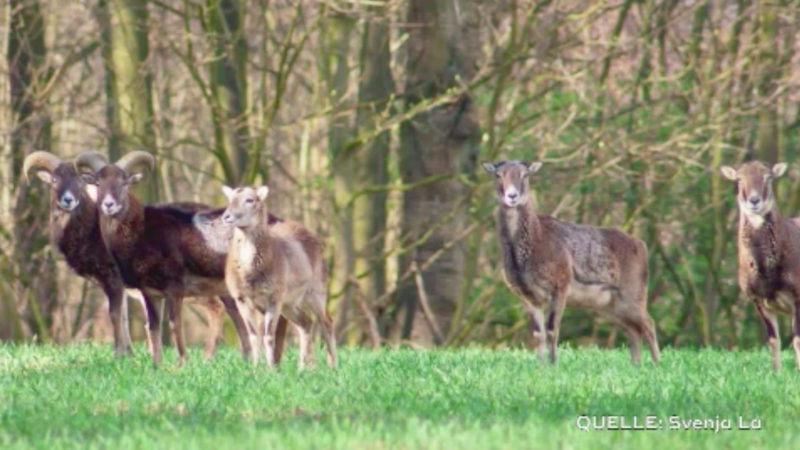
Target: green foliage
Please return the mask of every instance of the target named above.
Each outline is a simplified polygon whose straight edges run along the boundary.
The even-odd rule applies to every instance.
[[[4,448],[229,448],[592,448],[596,447],[643,448],[650,446],[681,448],[790,448],[799,439],[800,397],[797,372],[792,370],[788,352],[783,355],[787,368],[778,374],[771,373],[766,351],[664,350],[662,365],[632,366],[625,350],[561,349],[558,367],[543,365],[528,351],[466,349],[455,351],[389,351],[343,350],[339,369],[332,371],[322,367],[298,374],[293,351],[279,372],[245,364],[233,349],[225,349],[209,363],[202,363],[196,351],[185,368],[175,368],[172,352],[163,367],[155,371],[141,348],[132,359],[115,360],[106,345],[84,345],[64,347],[7,345],[0,348],[0,445]],[[584,415],[654,416],[668,424],[670,415],[686,419],[760,419],[762,431],[580,431],[575,427],[577,416]]]

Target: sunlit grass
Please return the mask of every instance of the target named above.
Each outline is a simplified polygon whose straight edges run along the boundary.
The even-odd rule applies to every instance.
[[[764,349],[749,352],[664,350],[662,365],[631,366],[626,350],[560,349],[558,367],[541,365],[530,352],[474,349],[443,351],[341,350],[339,368],[332,371],[323,366],[298,374],[293,351],[280,372],[244,364],[234,349],[225,349],[207,364],[196,350],[187,366],[176,368],[171,350],[163,367],[155,371],[141,347],[134,358],[116,360],[107,346],[0,346],[0,447],[233,448],[578,448],[601,446],[636,448],[647,446],[742,448],[795,446],[800,440],[800,378],[787,351],[784,355],[785,370],[774,375]],[[650,415],[666,429],[654,431],[580,431],[575,424],[578,416],[622,415],[630,426],[635,415],[641,424]],[[672,415],[684,419],[731,419],[734,430],[667,430]],[[739,415],[746,421],[761,420],[762,431],[735,430]]]

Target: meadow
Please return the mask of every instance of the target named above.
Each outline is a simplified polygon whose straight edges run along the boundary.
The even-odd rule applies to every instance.
[[[652,445],[661,448],[795,448],[800,439],[800,378],[789,351],[783,353],[784,370],[773,374],[765,349],[746,351],[664,349],[662,364],[654,367],[648,360],[640,367],[631,366],[626,349],[560,348],[558,366],[541,365],[532,353],[522,350],[467,349],[422,351],[341,349],[339,367],[332,371],[325,366],[322,351],[317,349],[318,368],[297,373],[293,348],[279,371],[244,364],[235,349],[225,347],[209,362],[203,363],[199,350],[192,349],[190,362],[176,368],[173,348],[161,368],[154,370],[143,348],[138,346],[134,358],[115,360],[108,345],[84,344],[63,347],[7,344],[0,347],[0,448],[415,448],[503,449],[508,448],[645,448]],[[601,425],[655,430],[582,430],[577,427]],[[740,430],[739,416],[743,425],[762,429]]]

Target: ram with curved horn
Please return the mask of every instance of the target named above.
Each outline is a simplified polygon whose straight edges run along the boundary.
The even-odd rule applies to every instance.
[[[158,334],[160,319],[155,307],[156,299],[165,298],[174,341],[179,355],[179,363],[185,361],[186,356],[181,323],[181,310],[184,297],[218,296],[235,325],[244,357],[250,358],[250,345],[247,330],[234,300],[229,294],[224,279],[225,261],[232,228],[223,224],[220,217],[224,209],[197,203],[180,203],[157,205],[143,205],[133,194],[130,188],[144,177],[144,169],[153,169],[155,161],[148,152],[134,151],[126,155],[114,164],[103,164],[91,156],[75,160],[79,170],[89,170],[94,173],[83,175],[86,180],[97,187],[101,234],[120,271],[125,285],[142,291],[147,315],[147,334],[150,351],[155,365],[161,361],[161,343]],[[276,341],[276,359],[280,358],[283,334]],[[279,324],[279,333],[285,333],[286,322]]]
[[[23,164],[23,174],[29,183],[32,170],[37,170],[37,175],[45,181],[46,183],[51,184],[51,176],[62,162],[60,158],[50,152],[42,151],[35,151],[26,157]]]
[[[122,279],[111,257],[102,241],[98,220],[99,216],[95,202],[87,192],[84,181],[75,169],[72,161],[63,161],[51,152],[37,151],[27,156],[23,164],[23,174],[29,182],[34,174],[50,188],[49,222],[49,232],[52,245],[60,251],[69,266],[80,276],[98,283],[107,297],[113,333],[115,355],[128,355],[131,351],[131,340],[128,327],[127,306]],[[87,151],[77,157],[105,163],[105,157],[98,152]]]

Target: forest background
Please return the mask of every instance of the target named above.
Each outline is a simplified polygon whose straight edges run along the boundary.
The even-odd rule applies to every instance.
[[[736,209],[733,186],[720,177],[718,166],[753,159],[790,162],[789,177],[777,183],[778,205],[786,216],[800,211],[800,176],[797,165],[800,123],[799,62],[800,2],[794,0],[666,1],[380,0],[297,1],[283,0],[5,0],[0,3],[0,279],[0,339],[64,343],[84,339],[110,340],[107,306],[98,288],[73,274],[47,240],[48,191],[37,182],[27,183],[20,172],[25,154],[46,149],[66,159],[91,148],[106,152],[112,160],[133,149],[154,152],[158,167],[138,194],[152,202],[190,200],[223,206],[220,185],[269,184],[271,213],[301,221],[324,238],[331,283],[329,307],[344,345],[522,346],[529,338],[519,300],[503,285],[492,216],[496,205],[493,182],[477,163],[505,159],[541,160],[546,164],[531,181],[540,212],[569,221],[620,228],[646,241],[650,254],[649,302],[663,346],[751,347],[763,340],[762,328],[736,283]],[[573,310],[565,316],[561,335],[575,344],[613,345],[619,337],[610,325],[588,313]],[[195,342],[205,330],[201,312],[188,316],[188,333]],[[131,303],[132,334],[143,336],[141,307]]]

